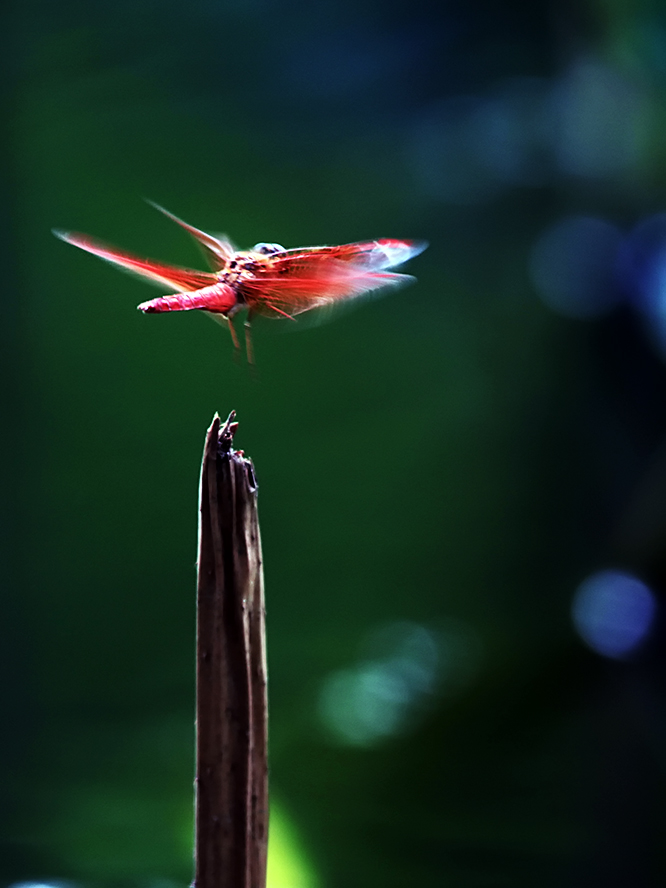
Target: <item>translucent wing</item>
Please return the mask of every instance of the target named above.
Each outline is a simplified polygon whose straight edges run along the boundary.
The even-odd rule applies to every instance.
[[[169,289],[175,289],[190,292],[216,283],[217,279],[215,274],[159,263],[149,259],[141,259],[137,257],[83,234],[54,230],[54,234],[65,242],[72,244],[127,271],[148,279]]]
[[[366,273],[352,276],[338,277],[334,280],[317,278],[287,281],[270,277],[260,278],[242,284],[239,288],[244,300],[253,313],[273,317],[278,316],[293,317],[304,312],[329,306],[335,306],[366,295],[370,295],[381,288],[401,286],[413,282],[414,278],[409,275],[390,273]]]
[[[378,271],[398,266],[424,251],[429,244],[425,241],[408,241],[393,239],[379,239],[374,241],[353,243],[343,245],[300,248],[285,250],[273,259],[278,268],[281,262],[287,264],[291,261],[299,259],[309,263],[326,263],[329,259],[351,264],[360,269],[371,271]]]
[[[180,226],[196,239],[202,248],[207,259],[214,270],[218,271],[224,268],[235,251],[233,245],[225,238],[212,236],[190,225],[162,207],[150,200],[146,200],[149,204]]]
[[[284,251],[271,257],[269,262],[258,268],[252,280],[242,282],[239,288],[249,307],[256,315],[292,317],[303,312],[353,299],[385,287],[402,285],[413,280],[411,276],[383,271],[403,262],[422,251],[427,245],[422,242],[402,241],[385,239],[366,243],[358,243],[332,247],[318,247]]]

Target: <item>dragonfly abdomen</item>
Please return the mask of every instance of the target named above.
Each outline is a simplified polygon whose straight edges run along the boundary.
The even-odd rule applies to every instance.
[[[219,282],[192,292],[181,293],[157,298],[140,304],[138,308],[145,313],[157,313],[175,311],[202,310],[225,315],[229,313],[238,302],[236,291],[226,284]]]

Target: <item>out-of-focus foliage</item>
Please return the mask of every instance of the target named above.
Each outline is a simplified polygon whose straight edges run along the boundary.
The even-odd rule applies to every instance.
[[[660,2],[506,3],[343,0],[306,5],[272,0],[217,0],[80,3],[31,0],[6,11],[2,30],[3,210],[4,485],[0,699],[2,707],[0,874],[3,883],[169,886],[191,878],[194,610],[197,478],[204,434],[214,411],[239,411],[238,441],[258,467],[268,603],[272,789],[280,808],[272,865],[273,883],[334,888],[658,885],[664,883],[664,593],[666,589],[666,5]],[[134,308],[151,290],[51,237],[52,226],[89,232],[139,253],[191,266],[201,259],[181,232],[140,200],[148,196],[204,230],[224,230],[240,247],[267,240],[294,246],[390,236],[429,239],[430,249],[411,264],[419,284],[298,335],[272,335],[270,323],[255,332],[259,379],[232,361],[229,335],[197,313],[144,318]]]

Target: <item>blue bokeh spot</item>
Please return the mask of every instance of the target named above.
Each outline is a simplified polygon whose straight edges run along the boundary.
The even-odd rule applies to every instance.
[[[657,611],[657,604],[653,593],[642,581],[630,574],[613,570],[608,570],[594,574],[582,583],[576,592],[572,607],[572,618],[578,633],[590,648],[602,655],[613,658],[622,659],[636,650],[648,635]]]

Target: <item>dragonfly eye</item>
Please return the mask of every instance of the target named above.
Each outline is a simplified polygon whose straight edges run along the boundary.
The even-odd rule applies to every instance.
[[[257,244],[253,247],[253,252],[257,252],[264,255],[268,255],[276,253],[285,251],[284,247],[278,244],[272,243],[266,243],[262,242]]]

